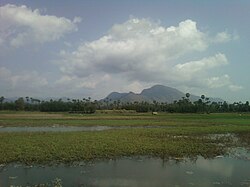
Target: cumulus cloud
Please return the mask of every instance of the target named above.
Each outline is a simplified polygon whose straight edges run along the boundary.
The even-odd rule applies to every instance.
[[[63,74],[72,79],[84,79],[89,81],[88,85],[82,84],[82,86],[93,87],[100,85],[95,80],[98,76],[108,74],[110,85],[114,85],[119,80],[121,85],[126,84],[126,88],[131,88],[135,91],[149,83],[160,83],[168,85],[174,85],[204,88],[218,88],[226,86],[237,89],[233,85],[229,75],[210,76],[210,72],[214,70],[230,64],[225,54],[219,52],[214,55],[191,61],[187,61],[185,57],[189,55],[194,57],[207,51],[208,47],[214,43],[228,42],[234,37],[226,32],[219,33],[214,36],[210,36],[198,29],[196,22],[189,20],[182,21],[176,26],[172,26],[166,27],[149,19],[143,19],[131,18],[122,24],[116,24],[109,30],[107,34],[96,40],[90,42],[82,43],[74,52],[61,51],[60,55],[61,59],[58,63]]]
[[[12,5],[13,4],[8,4],[0,7],[0,45],[7,44],[14,47],[19,47],[29,43],[41,43],[53,41],[58,40],[66,34],[77,30],[77,25],[75,24],[81,22],[81,18],[77,17],[72,21],[66,18],[62,17],[58,17],[51,15],[42,15],[38,9],[33,10],[29,8],[24,5],[20,6]]]
[[[197,73],[203,73],[209,70],[223,65],[227,65],[228,63],[228,61],[225,55],[220,53],[214,56],[206,58],[200,59],[202,60],[188,62],[183,64],[177,64],[174,68],[174,72],[184,79],[190,79],[194,77],[197,77]]]
[[[60,53],[60,58],[57,63],[62,73],[62,77],[52,83],[35,71],[29,72],[21,72],[16,74],[5,68],[0,68],[0,86],[6,90],[36,90],[44,88],[52,92],[57,93],[61,91],[67,95],[78,92],[79,93],[84,91],[92,95],[94,92],[96,97],[100,98],[114,90],[125,92],[129,91],[140,92],[143,88],[148,87],[154,84],[163,84],[175,87],[203,88],[214,89],[225,87],[232,91],[238,91],[244,88],[239,85],[234,84],[229,75],[225,73],[214,74],[213,71],[228,65],[229,61],[225,54],[218,52],[213,55],[202,57],[207,51],[210,46],[217,40],[217,43],[232,41],[232,36],[226,32],[219,33],[212,37],[198,29],[197,23],[191,20],[186,20],[181,22],[175,26],[166,26],[148,19],[142,19],[132,18],[122,24],[116,24],[103,36],[93,41],[83,43],[73,50],[73,46],[69,43],[64,44],[70,46],[71,53],[63,49]],[[1,26],[0,43],[7,43],[17,47],[32,42],[36,42],[41,43],[58,39],[67,33],[77,29],[75,24],[80,22],[81,18],[77,17],[72,21],[65,18],[60,18],[53,16],[43,15],[37,10],[33,11],[25,6],[6,5],[1,7]],[[90,90],[96,90],[91,93]]]
[[[146,74],[150,74],[151,72],[168,69],[173,61],[185,54],[196,51],[204,51],[207,47],[206,38],[204,34],[198,30],[194,21],[188,20],[181,22],[178,26],[164,27],[147,19],[137,19],[133,18],[122,24],[115,24],[106,35],[97,40],[80,45],[77,50],[71,53],[62,52],[63,61],[61,64],[61,69],[64,73],[77,75],[77,76],[81,77],[89,76],[90,73],[94,71],[98,71],[110,73],[129,73],[132,79],[134,77],[141,78],[137,76],[139,75],[142,77]]]

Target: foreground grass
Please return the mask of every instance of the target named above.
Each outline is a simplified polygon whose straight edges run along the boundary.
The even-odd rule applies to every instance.
[[[68,162],[84,160],[108,158],[113,158],[122,156],[145,155],[165,157],[181,157],[186,156],[190,157],[198,155],[206,156],[211,155],[212,156],[223,152],[223,148],[213,145],[214,141],[207,139],[198,140],[198,137],[176,137],[176,138],[164,135],[161,132],[152,130],[138,130],[134,131],[128,130],[101,132],[54,133],[35,133],[29,134],[25,133],[7,134],[0,134],[1,143],[0,144],[0,162],[5,163],[21,161],[26,163],[35,162],[39,163],[56,161],[57,162]]]
[[[164,129],[138,129],[134,130],[130,129],[122,130],[114,130],[98,132],[78,132],[56,133],[0,133],[0,163],[20,162],[29,164],[32,163],[66,163],[76,161],[99,159],[115,158],[123,156],[152,156],[164,158],[174,158],[187,157],[191,158],[201,156],[208,158],[227,153],[228,148],[237,145],[232,141],[233,137],[223,136],[213,138],[207,134],[208,132],[213,133],[217,132],[218,129],[200,130],[193,128],[185,130],[177,129],[171,131]],[[244,132],[244,138],[249,141],[250,133]],[[245,141],[245,146],[249,146],[249,142]]]
[[[153,116],[149,114],[138,114],[134,113],[128,114],[112,114],[74,115],[63,113],[31,113],[23,112],[19,113],[3,112],[0,115],[0,126],[21,126],[25,125],[32,126],[41,126],[57,124],[62,125],[78,125],[82,126],[86,125],[131,126],[158,125],[167,126],[172,126],[175,128],[123,129],[119,129],[97,132],[61,132],[22,133],[0,133],[0,164],[4,164],[13,162],[32,163],[65,163],[86,160],[116,158],[124,156],[152,156],[164,158],[174,158],[187,157],[191,158],[201,156],[208,158],[227,153],[228,149],[235,146],[250,147],[250,114],[212,114],[208,115],[204,114],[161,114],[157,116]],[[235,137],[226,135],[229,133],[235,135],[238,141],[235,142]],[[217,134],[225,134],[225,136],[212,136]]]

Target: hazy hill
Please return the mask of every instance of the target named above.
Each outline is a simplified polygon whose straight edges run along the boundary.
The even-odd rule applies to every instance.
[[[156,85],[150,88],[146,89],[144,89],[140,94],[136,94],[132,92],[127,93],[123,93],[113,92],[111,93],[105,98],[102,100],[116,101],[120,100],[119,101],[123,103],[129,102],[133,102],[137,101],[140,102],[144,101],[149,102],[153,102],[154,100],[158,102],[163,102],[172,103],[176,100],[182,99],[182,97],[185,97],[185,93],[182,92],[174,88],[169,87],[161,85]],[[190,100],[193,101],[197,101],[200,97],[201,96],[196,96],[191,94],[190,96]],[[221,102],[219,101],[223,102],[223,100],[222,99],[214,98],[210,98],[210,101]]]

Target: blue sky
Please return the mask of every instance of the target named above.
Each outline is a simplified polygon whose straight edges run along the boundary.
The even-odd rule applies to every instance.
[[[90,96],[94,99],[99,99],[114,91],[124,92],[131,91],[138,92],[155,84],[161,84],[177,88],[184,92],[188,92],[198,95],[204,94],[210,97],[219,97],[229,101],[243,101],[250,100],[249,73],[250,65],[248,61],[250,55],[249,51],[250,45],[249,32],[250,2],[246,0],[235,1],[231,0],[189,1],[173,0],[157,1],[141,0],[116,1],[78,0],[67,1],[57,0],[30,1],[20,0],[0,0],[0,94],[6,97],[21,96],[44,97],[76,97],[81,98]]]

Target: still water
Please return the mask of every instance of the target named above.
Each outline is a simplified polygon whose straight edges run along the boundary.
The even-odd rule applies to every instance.
[[[79,126],[81,127],[73,126],[53,126],[35,127],[30,127],[26,126],[28,127],[2,127],[0,128],[0,132],[68,132],[85,131],[100,131],[112,129],[112,127],[104,126]]]
[[[113,129],[126,129],[137,128],[135,129],[142,128],[170,128],[173,126],[52,126],[36,127],[32,127],[27,126],[23,127],[0,127],[0,132],[68,132],[87,131],[101,131]]]
[[[0,175],[0,187],[11,186],[31,186],[37,184],[47,184],[51,185],[51,182],[57,178],[61,179],[61,184],[66,187],[75,186],[108,187],[146,187],[153,186],[166,187],[171,186],[175,187],[184,186],[208,187],[217,186],[250,186],[250,153],[238,154],[238,153],[233,156],[223,157],[219,157],[212,159],[205,159],[199,156],[195,161],[189,160],[183,160],[179,162],[174,160],[164,161],[160,159],[140,157],[141,158],[124,158],[116,160],[100,161],[89,163],[79,163],[75,165],[37,166],[28,167],[23,165],[16,164],[12,164],[5,166],[1,166]]]

